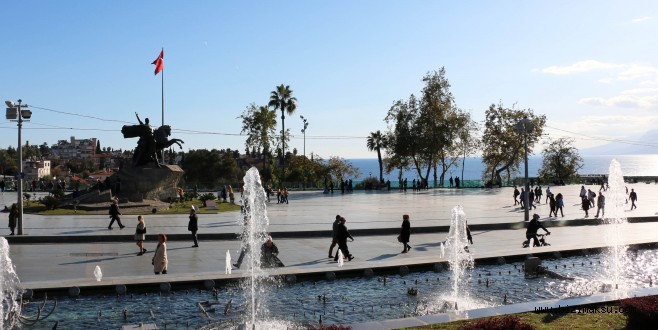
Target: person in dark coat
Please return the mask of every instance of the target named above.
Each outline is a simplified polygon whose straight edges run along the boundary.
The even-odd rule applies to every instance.
[[[188,229],[192,234],[192,236],[194,244],[192,247],[198,247],[197,230],[198,232],[198,217],[196,214],[196,210],[194,206],[192,206],[190,210],[189,220],[188,225]]]
[[[526,232],[526,237],[529,245],[530,239],[533,239],[533,246],[538,247],[536,246],[540,246],[539,240],[537,238],[537,232],[540,228],[544,230],[549,236],[551,234],[550,233],[539,221],[540,216],[539,215],[535,213],[532,219],[528,224]]]
[[[349,252],[347,244],[347,239],[350,238],[352,242],[354,240],[350,233],[345,225],[346,219],[343,217],[341,217],[338,228],[338,232],[337,237],[339,249],[342,251],[343,256],[348,258],[349,262],[354,258]],[[338,254],[337,252],[335,258],[334,256],[334,261],[338,262]]]
[[[410,224],[409,215],[405,214],[404,216],[403,214],[403,221],[401,227],[401,231],[399,236],[399,240],[403,245],[403,251],[400,253],[406,253],[411,250],[411,246],[407,244],[410,240],[410,233],[411,235]]]
[[[581,198],[581,202],[582,208],[585,212],[585,217],[588,217],[588,211],[590,207],[590,203],[587,197],[586,196]]]
[[[8,218],[8,227],[9,227],[11,231],[11,235],[15,235],[14,231],[17,225],[17,221],[19,213],[18,207],[15,203],[11,206]]]
[[[113,229],[112,226],[115,221],[116,221],[120,228],[121,230],[125,227],[121,222],[120,217],[121,213],[119,208],[117,199],[114,199],[111,204],[109,212],[111,220],[111,221],[108,226],[109,230]]]
[[[337,237],[339,225],[341,216],[340,215],[336,215],[335,220],[333,223],[332,228],[332,242],[329,249],[328,258],[334,258],[333,254],[333,250],[334,248],[338,243]]]

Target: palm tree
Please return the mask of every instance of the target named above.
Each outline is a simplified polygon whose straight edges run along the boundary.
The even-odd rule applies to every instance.
[[[282,164],[285,170],[285,115],[286,111],[290,116],[295,112],[296,108],[296,98],[292,96],[292,91],[287,84],[285,87],[282,83],[281,85],[277,86],[275,90],[271,92],[270,100],[268,106],[272,107],[275,110],[280,109],[282,114],[281,118],[282,120],[282,136],[281,140],[282,146]]]
[[[381,149],[386,147],[386,140],[383,134],[379,130],[375,132],[371,132],[367,140],[367,147],[369,151],[377,150],[380,173],[380,182],[384,181],[383,180],[383,162],[381,154]]]

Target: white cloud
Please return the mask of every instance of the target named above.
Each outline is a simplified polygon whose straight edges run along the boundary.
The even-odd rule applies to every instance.
[[[579,102],[580,104],[596,106],[630,108],[652,108],[658,105],[658,92],[657,94],[641,96],[629,94],[625,94],[607,98],[596,97],[582,98]]]
[[[651,87],[640,87],[642,88],[638,88],[626,90],[621,92],[621,94],[640,94],[653,93],[658,94],[658,87],[653,88]]]
[[[623,65],[616,64],[612,63],[607,63],[594,60],[585,60],[566,66],[550,66],[540,71],[550,74],[562,75],[585,72],[596,70],[609,69],[613,69],[623,67]]]
[[[653,18],[651,17],[646,16],[644,17],[636,18],[631,20],[631,23],[638,24],[636,23],[641,23],[649,20]]]
[[[621,71],[618,75],[618,80],[633,80],[645,77],[658,77],[658,68],[642,65],[632,64],[630,65],[626,65],[624,70]]]

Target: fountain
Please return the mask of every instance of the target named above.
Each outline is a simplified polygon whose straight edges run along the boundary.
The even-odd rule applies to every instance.
[[[244,289],[247,315],[244,319],[244,327],[251,329],[285,329],[290,328],[290,324],[270,319],[267,306],[263,306],[259,299],[265,292],[267,288],[264,282],[269,279],[268,274],[261,267],[261,246],[265,241],[268,235],[269,220],[267,216],[266,203],[267,197],[261,182],[258,170],[253,166],[246,174],[244,178],[244,192],[242,200],[242,246],[246,248],[246,267],[245,272],[250,275],[241,283]]]
[[[337,264],[338,268],[343,267],[344,263],[344,257],[342,252],[343,251],[339,249],[337,253],[338,254],[337,261],[338,259]]]
[[[9,256],[9,246],[7,241],[4,237],[0,237],[0,323],[0,329],[10,329],[17,325],[18,316],[21,314],[21,306],[20,302],[22,293],[22,289],[20,289],[20,281],[15,271],[14,266]]]
[[[230,251],[227,250],[226,254],[225,271],[226,274],[231,274],[232,272],[232,262],[231,258]]]
[[[609,190],[606,194],[605,208],[606,214],[603,221],[605,225],[605,238],[608,248],[605,261],[606,271],[605,278],[611,282],[609,287],[621,289],[617,293],[624,297],[627,290],[624,279],[624,273],[628,263],[627,252],[627,247],[624,243],[624,233],[628,223],[624,214],[624,210],[626,201],[626,188],[622,171],[619,163],[615,158],[610,163],[608,182],[609,186]]]
[[[448,297],[456,302],[460,298],[468,298],[469,293],[465,290],[463,280],[467,270],[472,270],[474,266],[474,259],[468,249],[468,243],[466,228],[466,216],[461,206],[456,206],[452,209],[451,224],[446,242],[446,251],[448,255],[448,260],[452,274],[451,278],[452,284],[452,291]]]

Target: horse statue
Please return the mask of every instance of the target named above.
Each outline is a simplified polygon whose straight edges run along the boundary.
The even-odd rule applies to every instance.
[[[153,162],[160,168],[160,162],[157,155],[162,155],[162,151],[176,143],[182,150],[182,145],[183,141],[179,139],[171,139],[167,138],[171,135],[171,127],[168,125],[159,126],[155,131],[151,128],[148,117],[143,123],[136,112],[137,119],[140,125],[123,125],[121,132],[125,138],[130,138],[139,137],[138,144],[135,149],[132,161],[134,166],[141,166]],[[164,162],[164,158],[160,161]]]
[[[155,132],[156,149],[159,155],[164,150],[175,144],[179,146],[180,149],[182,149],[183,140],[175,138],[170,140],[168,137],[171,135],[171,127],[168,125],[164,125],[157,128]]]

